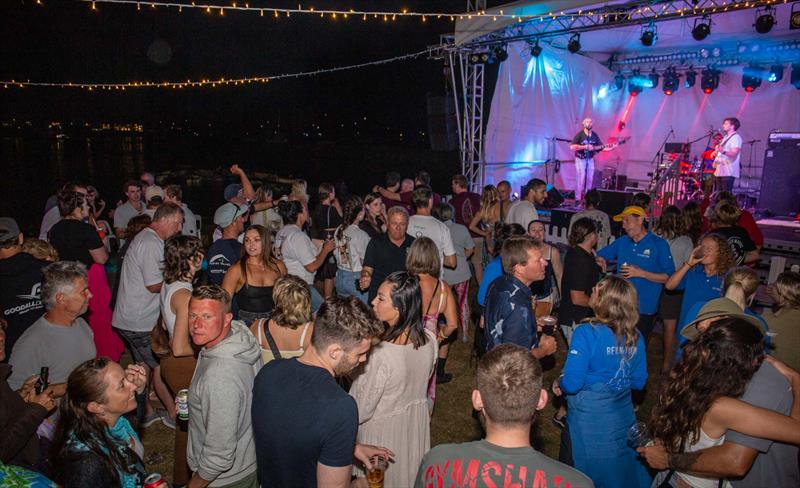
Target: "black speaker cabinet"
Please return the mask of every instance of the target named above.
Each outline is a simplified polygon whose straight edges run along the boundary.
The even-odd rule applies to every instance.
[[[800,210],[800,141],[793,144],[783,144],[767,148],[765,154],[758,208],[771,211],[774,215],[796,215]]]
[[[598,190],[601,196],[600,209],[612,216],[621,213],[623,209],[631,203],[634,194],[629,192],[609,190]]]

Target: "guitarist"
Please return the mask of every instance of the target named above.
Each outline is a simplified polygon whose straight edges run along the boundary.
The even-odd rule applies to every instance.
[[[582,122],[583,128],[574,137],[570,145],[570,149],[575,151],[575,160],[576,182],[575,197],[576,201],[581,201],[585,190],[591,189],[594,175],[594,154],[602,150],[602,143],[599,137],[592,129],[592,118],[585,118]]]
[[[740,126],[739,120],[734,117],[730,117],[723,120],[722,129],[724,136],[722,140],[715,150],[714,164],[715,170],[714,174],[716,191],[732,191],[735,179],[740,177],[740,153],[742,145],[742,138],[737,132]]]

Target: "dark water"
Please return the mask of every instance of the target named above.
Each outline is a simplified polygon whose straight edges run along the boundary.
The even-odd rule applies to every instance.
[[[0,181],[0,215],[15,217],[27,235],[37,235],[46,200],[64,180],[77,179],[86,181],[98,188],[101,197],[111,208],[123,197],[122,186],[127,179],[136,178],[144,169],[154,172],[160,185],[180,183],[184,190],[184,201],[207,222],[217,206],[223,203],[222,192],[225,185],[235,181],[225,169],[235,163],[245,168],[253,179],[271,180],[267,174],[308,179],[310,188],[323,181],[344,181],[353,193],[362,194],[383,181],[386,171],[396,170],[405,176],[411,176],[421,168],[432,173],[434,189],[449,190],[449,178],[460,170],[456,154],[430,151],[424,138],[401,142],[386,140],[333,142],[321,140],[311,142],[278,140],[266,133],[232,133],[190,130],[145,130],[141,132],[103,131],[93,130],[82,124],[73,124],[60,131],[19,125],[13,128],[5,127],[0,135],[0,161],[4,174]]]

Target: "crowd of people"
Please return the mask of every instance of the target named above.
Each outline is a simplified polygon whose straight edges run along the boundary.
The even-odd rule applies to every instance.
[[[785,270],[768,290],[775,306],[760,315],[754,301],[761,282],[754,268],[764,240],[752,216],[725,190],[683,208],[667,207],[651,225],[648,196],[640,193],[617,216],[603,213],[598,191],[589,189],[569,225],[566,245],[548,242],[545,181],[530,179],[516,200],[507,180],[472,193],[464,175],[452,176],[449,196],[436,193],[425,170],[406,180],[392,171],[362,199],[340,185],[321,182],[312,198],[305,180],[295,180],[286,192],[253,183],[237,165],[206,233],[184,202],[180,185],[158,186],[150,172],[121,186],[124,199],[112,211],[90,184],[68,182],[47,203],[38,239],[25,237],[13,217],[0,217],[0,427],[0,476],[48,477],[60,486],[150,486],[140,434],[157,421],[174,430],[173,487],[363,487],[375,469],[384,469],[384,487],[491,486],[636,487],[799,486],[800,384],[800,274]],[[447,368],[449,350],[458,337],[472,344],[478,361],[471,407],[486,436],[479,441],[431,446],[430,424],[439,386],[454,380]],[[658,328],[663,338],[662,385],[649,418],[637,423],[636,413],[648,382],[647,351]],[[530,446],[535,415],[552,400],[558,407],[552,421],[562,430],[559,460],[549,458]],[[119,269],[112,290],[104,264],[115,258]],[[552,385],[543,384],[543,368],[563,371]],[[562,366],[554,358],[559,347],[567,351]],[[611,221],[621,224],[621,235],[614,237]]]

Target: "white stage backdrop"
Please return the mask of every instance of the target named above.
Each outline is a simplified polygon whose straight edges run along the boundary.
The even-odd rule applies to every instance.
[[[508,45],[509,57],[500,67],[485,135],[486,183],[496,183],[504,179],[511,181],[514,188],[518,188],[532,177],[544,178],[545,162],[551,156],[552,137],[571,139],[580,129],[583,118],[590,117],[594,120],[594,129],[604,142],[612,142],[619,137],[629,137],[627,144],[595,156],[595,170],[611,165],[632,180],[649,180],[648,173],[659,146],[673,129],[668,142],[682,142],[703,136],[711,128],[720,129],[724,117],[737,116],[743,125],[739,131],[744,141],[759,140],[743,146],[741,187],[758,189],[761,166],[768,134],[773,129],[800,130],[800,91],[789,84],[790,68],[786,69],[783,80],[777,83],[763,82],[761,87],[748,95],[741,86],[741,66],[723,70],[719,87],[710,96],[701,92],[699,72],[696,85],[690,89],[682,87],[671,96],[665,96],[660,87],[648,89],[631,99],[627,88],[616,92],[613,81],[614,73],[593,59],[547,47],[538,58],[532,58],[525,42]],[[553,177],[553,166],[549,166],[550,182],[559,188],[574,188],[574,158],[566,142],[554,142],[555,157],[561,161],[561,171]],[[692,154],[698,154],[705,149],[706,138],[692,146]],[[617,123],[626,117],[626,126],[620,133]]]

